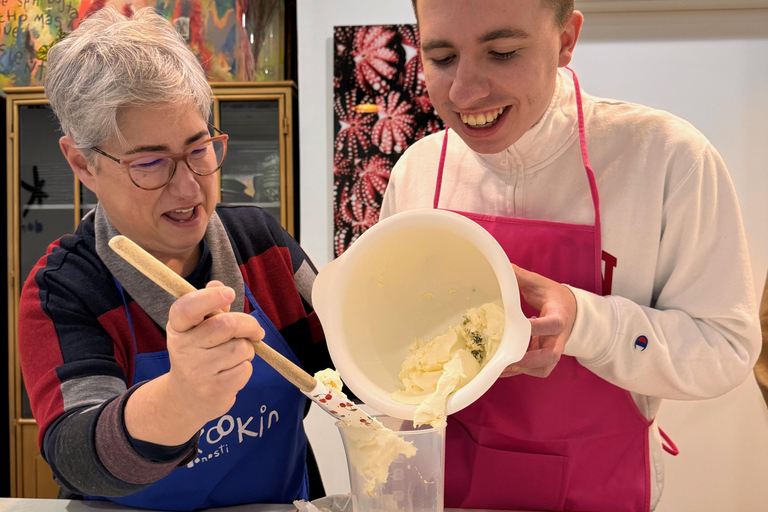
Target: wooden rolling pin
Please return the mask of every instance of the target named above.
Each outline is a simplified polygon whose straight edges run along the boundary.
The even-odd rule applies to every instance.
[[[109,242],[109,246],[119,255],[152,281],[177,298],[196,290],[193,286],[127,237],[119,235],[112,238]],[[271,366],[290,382],[306,394],[316,389],[318,383],[315,378],[260,340],[249,339],[253,346],[255,353]],[[221,314],[221,310],[212,314]]]

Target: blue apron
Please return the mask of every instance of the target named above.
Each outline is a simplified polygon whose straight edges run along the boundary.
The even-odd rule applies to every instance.
[[[300,391],[260,358],[254,357],[252,376],[244,388],[238,392],[235,404],[225,415],[206,424],[201,431],[197,457],[185,466],[174,469],[170,474],[140,491],[125,497],[109,499],[121,504],[134,507],[182,511],[249,503],[291,503],[297,499],[308,500],[308,479],[306,465],[306,437],[302,422],[306,398]],[[299,366],[297,358],[277,329],[260,308],[246,284],[245,292],[253,310],[252,314],[265,331],[264,342]],[[170,371],[168,351],[136,355],[133,383],[150,380]],[[131,318],[126,304],[125,308],[135,345],[136,341]],[[122,295],[122,287],[117,283]]]

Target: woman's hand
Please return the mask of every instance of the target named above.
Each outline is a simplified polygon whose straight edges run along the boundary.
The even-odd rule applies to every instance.
[[[250,362],[254,356],[254,350],[248,338],[260,340],[264,337],[264,331],[255,318],[244,313],[226,313],[208,317],[217,311],[228,311],[236,293],[231,289],[214,280],[204,289],[183,296],[171,306],[167,328],[167,344],[171,365],[168,381],[168,391],[171,398],[194,409],[205,423],[227,412],[234,403],[237,392],[245,386],[251,376],[252,368]]]
[[[501,377],[513,376],[521,373],[538,377],[548,377],[558,362],[571,332],[576,314],[576,301],[570,290],[565,286],[542,276],[513,265],[520,290],[526,302],[541,313],[538,318],[531,318],[531,338],[528,349],[521,360],[509,366],[502,372]]]
[[[126,428],[133,438],[169,446],[182,445],[197,432],[205,423],[226,413],[235,403],[236,395],[251,378],[254,349],[248,339],[262,340],[265,332],[255,318],[244,313],[227,313],[235,295],[234,290],[214,280],[205,289],[192,292],[178,299],[171,307],[167,327],[167,345],[170,361],[170,372],[142,385],[127,401],[125,409]]]

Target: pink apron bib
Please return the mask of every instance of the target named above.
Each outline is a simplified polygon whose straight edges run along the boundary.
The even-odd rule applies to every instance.
[[[629,392],[614,386],[580,365],[575,358],[563,355],[550,376],[544,379],[522,375],[500,379],[475,403],[448,418],[446,461],[445,506],[457,508],[523,510],[611,511],[648,511],[650,506],[649,422],[638,410]],[[598,191],[587,153],[581,97],[577,78],[574,73],[581,151],[594,205],[595,226],[483,215],[466,212],[457,212],[475,221],[491,233],[504,249],[512,263],[558,281],[602,295],[600,217]],[[448,135],[445,131],[433,207],[438,206]],[[539,314],[524,304],[526,316]]]

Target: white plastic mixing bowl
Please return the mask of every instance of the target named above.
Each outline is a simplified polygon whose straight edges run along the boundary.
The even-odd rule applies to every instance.
[[[422,209],[399,213],[376,224],[356,240],[347,251],[320,270],[314,285],[312,301],[323,327],[332,359],[344,382],[364,402],[382,413],[404,419],[412,419],[416,406],[397,402],[389,396],[402,386],[398,378],[401,366],[415,338],[420,337],[426,342],[461,322],[467,310],[489,302],[498,302],[505,309],[505,328],[499,349],[475,378],[448,398],[447,415],[459,411],[480,397],[496,380],[506,366],[521,359],[527,348],[530,335],[530,324],[521,311],[519,292],[513,269],[504,251],[492,236],[475,222],[461,215],[443,210]]]

